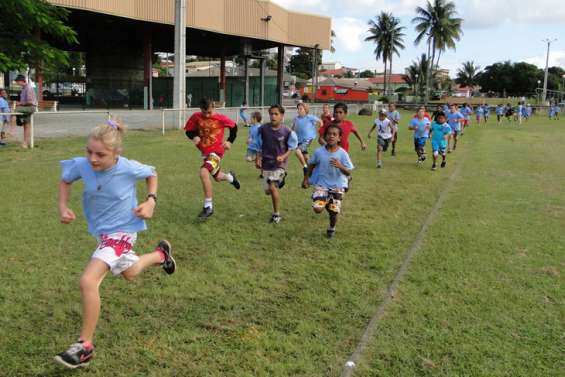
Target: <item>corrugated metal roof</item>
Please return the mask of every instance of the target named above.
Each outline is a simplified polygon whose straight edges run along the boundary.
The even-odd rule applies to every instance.
[[[287,10],[266,0],[187,0],[187,27],[225,34],[271,41],[291,46],[306,47],[317,47],[326,50],[330,48],[331,18],[322,16],[312,15]],[[165,24],[174,24],[174,0],[47,0],[53,4],[59,6],[151,22]],[[263,20],[268,16],[272,16],[269,21]]]

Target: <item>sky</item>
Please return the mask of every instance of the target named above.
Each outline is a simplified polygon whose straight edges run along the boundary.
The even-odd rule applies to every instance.
[[[477,66],[484,67],[497,62],[509,60],[515,62],[524,61],[545,68],[547,45],[544,39],[558,39],[551,44],[549,66],[559,66],[565,69],[565,0],[453,0],[456,5],[458,16],[464,19],[462,39],[457,43],[456,51],[449,51],[441,56],[440,67],[449,69],[453,78],[464,61],[474,61]],[[336,32],[335,53],[324,51],[323,58],[324,62],[338,62],[347,67],[382,71],[384,67],[382,61],[377,62],[373,54],[375,45],[364,41],[367,33],[369,19],[374,18],[382,11],[392,12],[394,16],[400,18],[402,26],[405,26],[405,49],[393,59],[393,73],[400,73],[423,53],[427,50],[425,45],[415,46],[413,42],[416,35],[411,19],[415,16],[415,7],[420,6],[425,7],[426,0],[270,0],[290,10],[332,17],[332,29]]]

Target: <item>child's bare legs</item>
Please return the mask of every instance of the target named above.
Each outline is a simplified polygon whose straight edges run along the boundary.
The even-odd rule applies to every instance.
[[[80,285],[83,314],[83,321],[80,335],[80,339],[86,342],[92,342],[100,311],[100,302],[99,287],[109,269],[106,263],[98,259],[93,258],[86,267],[80,279]]]
[[[381,167],[382,150],[382,146],[378,145],[377,148],[377,167]]]
[[[297,157],[298,158],[303,169],[304,177],[302,185],[302,188],[308,188],[307,165],[308,156],[307,152],[303,152],[298,147],[295,152]]]
[[[278,189],[275,184],[275,183],[271,182],[269,185],[269,193],[272,199],[273,213],[274,214],[279,214],[280,206],[280,193]]]
[[[337,220],[338,214],[334,212],[329,212],[329,216],[330,226],[331,229],[335,229],[337,222]]]
[[[162,252],[155,251],[153,252],[142,255],[136,263],[122,273],[122,276],[127,280],[131,281],[144,270],[148,267],[156,265],[160,265],[164,261]]]
[[[207,168],[202,167],[200,170],[200,177],[202,184],[205,199],[211,199],[213,194],[212,189],[212,184],[210,178],[210,174]]]
[[[391,155],[394,156],[395,156],[395,150],[397,139],[397,132],[395,132],[392,139],[392,148]]]

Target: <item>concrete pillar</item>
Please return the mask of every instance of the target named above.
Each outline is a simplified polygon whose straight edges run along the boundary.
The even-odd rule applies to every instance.
[[[285,46],[281,44],[281,45],[278,46],[278,53],[277,76],[277,93],[278,103],[282,105],[283,101],[283,93],[284,87],[283,82],[284,78],[283,74],[284,62],[284,54]]]
[[[244,59],[244,70],[245,82],[244,97],[244,101],[248,104],[246,105],[251,106],[249,99],[249,60],[247,56],[245,56]]]
[[[144,29],[144,58],[144,109],[148,110],[153,109],[152,80],[152,58],[153,54],[152,47],[152,31],[150,25],[146,25]]]
[[[175,70],[174,79],[173,102],[174,108],[181,109],[186,109],[186,22],[186,0],[175,0]],[[176,118],[176,126],[181,129],[184,116],[183,111],[178,111]]]
[[[226,101],[226,58],[224,53],[222,53],[220,63],[220,69],[219,86],[220,102],[225,103]]]
[[[261,57],[260,62],[260,106],[263,107],[265,106],[265,77],[266,59]]]

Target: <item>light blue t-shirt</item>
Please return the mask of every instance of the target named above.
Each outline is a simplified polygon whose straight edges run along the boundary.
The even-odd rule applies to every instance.
[[[460,121],[466,118],[459,112],[458,111],[456,112],[449,112],[446,114],[448,123],[452,130],[459,131],[461,127]]]
[[[428,138],[429,136],[429,131],[430,121],[427,117],[421,120],[417,118],[413,118],[410,122],[410,127],[413,129],[414,133],[414,138]]]
[[[117,163],[111,168],[105,171],[99,172],[94,171],[85,156],[61,161],[62,172],[61,178],[64,182],[71,183],[83,178],[84,186],[82,198],[83,209],[88,225],[89,232],[96,237],[117,232],[138,232],[146,229],[145,221],[135,216],[133,211],[138,205],[136,194],[136,181],[142,179],[156,175],[155,168],[120,156]]]
[[[467,106],[461,110],[462,115],[464,116],[466,120],[469,120],[470,118],[470,116],[473,112],[471,107]]]
[[[432,124],[431,128],[432,132],[432,142],[436,143],[440,145],[444,144],[446,142],[445,137],[446,135],[450,135],[452,133],[452,129],[448,123],[445,123],[441,124],[434,121]]]
[[[392,121],[396,124],[398,124],[401,118],[399,112],[395,110],[396,111],[391,111],[387,112],[387,118]]]
[[[490,112],[490,108],[488,106],[484,106],[483,108],[483,112],[485,115],[489,115]]]
[[[251,140],[249,144],[248,145],[248,149],[249,149],[253,151],[258,151],[260,150],[258,142],[258,135],[259,127],[261,126],[260,122],[255,124],[251,125],[249,129],[249,139]]]
[[[342,189],[348,187],[348,181],[347,176],[342,173],[339,169],[331,165],[331,159],[334,158],[338,160],[349,170],[354,169],[352,162],[347,152],[341,147],[336,151],[332,153],[327,150],[326,146],[322,146],[317,149],[307,163],[310,164],[315,165],[312,175],[309,180],[310,184],[329,189],[335,188]]]
[[[477,106],[476,112],[477,116],[479,116],[483,114],[483,108],[479,106],[478,108]]]
[[[2,97],[0,97],[0,113],[9,113],[10,111],[9,105],[7,101]],[[0,117],[0,123],[9,121],[9,116],[5,115],[1,116]]]
[[[505,108],[502,106],[497,106],[496,110],[496,114],[499,115],[504,115],[505,111]]]
[[[299,144],[315,139],[317,136],[316,124],[321,122],[319,118],[311,114],[307,114],[302,117],[298,116],[294,119],[294,123],[292,129],[296,132],[298,139]]]

